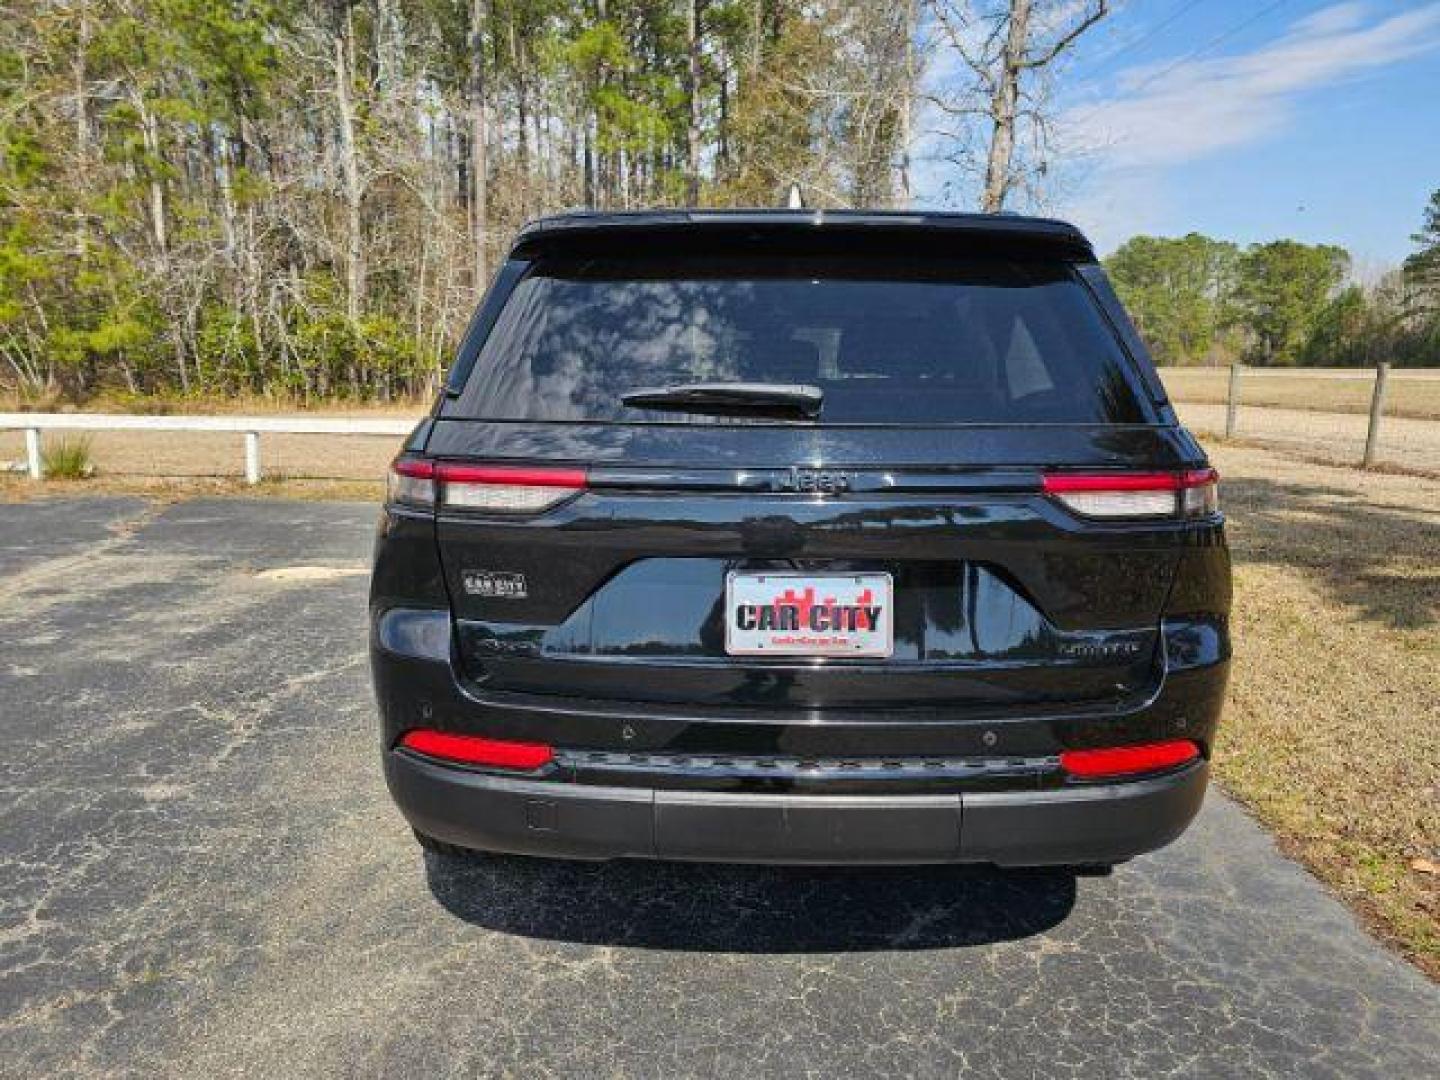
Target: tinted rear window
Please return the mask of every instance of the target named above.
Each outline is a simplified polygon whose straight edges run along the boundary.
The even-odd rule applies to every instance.
[[[764,258],[724,256],[704,258],[594,258],[538,262],[516,286],[448,415],[513,420],[739,423],[747,421],[627,407],[620,400],[628,390],[700,381],[810,383],[824,390],[823,424],[1039,422],[1145,422],[1123,352],[1090,295],[1065,263],[908,259]]]

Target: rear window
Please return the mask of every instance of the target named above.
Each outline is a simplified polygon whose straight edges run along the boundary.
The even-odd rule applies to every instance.
[[[704,381],[813,384],[825,392],[821,424],[1043,422],[1068,423],[1144,423],[1124,352],[1087,291],[1065,263],[986,259],[794,258],[721,257],[699,258],[606,257],[538,262],[518,283],[484,344],[465,387],[446,415],[505,420],[746,423],[746,418],[720,418],[624,406],[620,398],[630,390]]]

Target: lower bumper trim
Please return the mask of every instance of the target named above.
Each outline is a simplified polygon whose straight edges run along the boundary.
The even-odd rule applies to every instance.
[[[482,850],[578,859],[649,858],[725,862],[816,864],[898,864],[980,862],[1017,866],[1118,862],[1169,843],[1181,834],[1199,809],[1208,780],[1208,764],[1203,761],[1161,777],[1118,783],[1079,785],[1055,790],[950,794],[780,795],[610,787],[496,776],[447,767],[400,752],[385,752],[386,781],[403,813],[415,828],[442,841]]]

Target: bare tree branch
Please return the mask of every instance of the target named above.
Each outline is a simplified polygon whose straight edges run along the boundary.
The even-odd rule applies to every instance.
[[[1109,12],[1109,0],[1095,0],[1096,6],[1088,11],[1081,20],[1048,47],[1040,56],[1023,60],[1020,66],[1026,69],[1034,69],[1044,67],[1050,63],[1089,29],[1106,17]]]

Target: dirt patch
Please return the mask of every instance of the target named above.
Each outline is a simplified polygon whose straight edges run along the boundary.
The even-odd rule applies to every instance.
[[[1216,754],[1221,782],[1279,834],[1284,844],[1433,976],[1440,976],[1440,876],[1423,870],[1440,856],[1440,670],[1440,482],[1419,477],[1380,475],[1301,462],[1262,450],[1222,446],[1213,452],[1222,475],[1236,575],[1235,662],[1229,706]]]
[[[149,477],[141,475],[119,476],[102,472],[90,479],[74,481],[47,480],[38,485],[22,475],[0,473],[0,501],[23,502],[38,498],[120,494],[137,495],[166,502],[195,497],[223,497],[337,501],[359,501],[379,503],[384,493],[384,483],[378,480],[268,479],[252,486],[237,478],[207,477]]]
[[[258,572],[256,576],[259,580],[286,583],[308,583],[330,581],[345,577],[364,576],[370,572],[364,567],[347,567],[300,565],[276,568]]]

